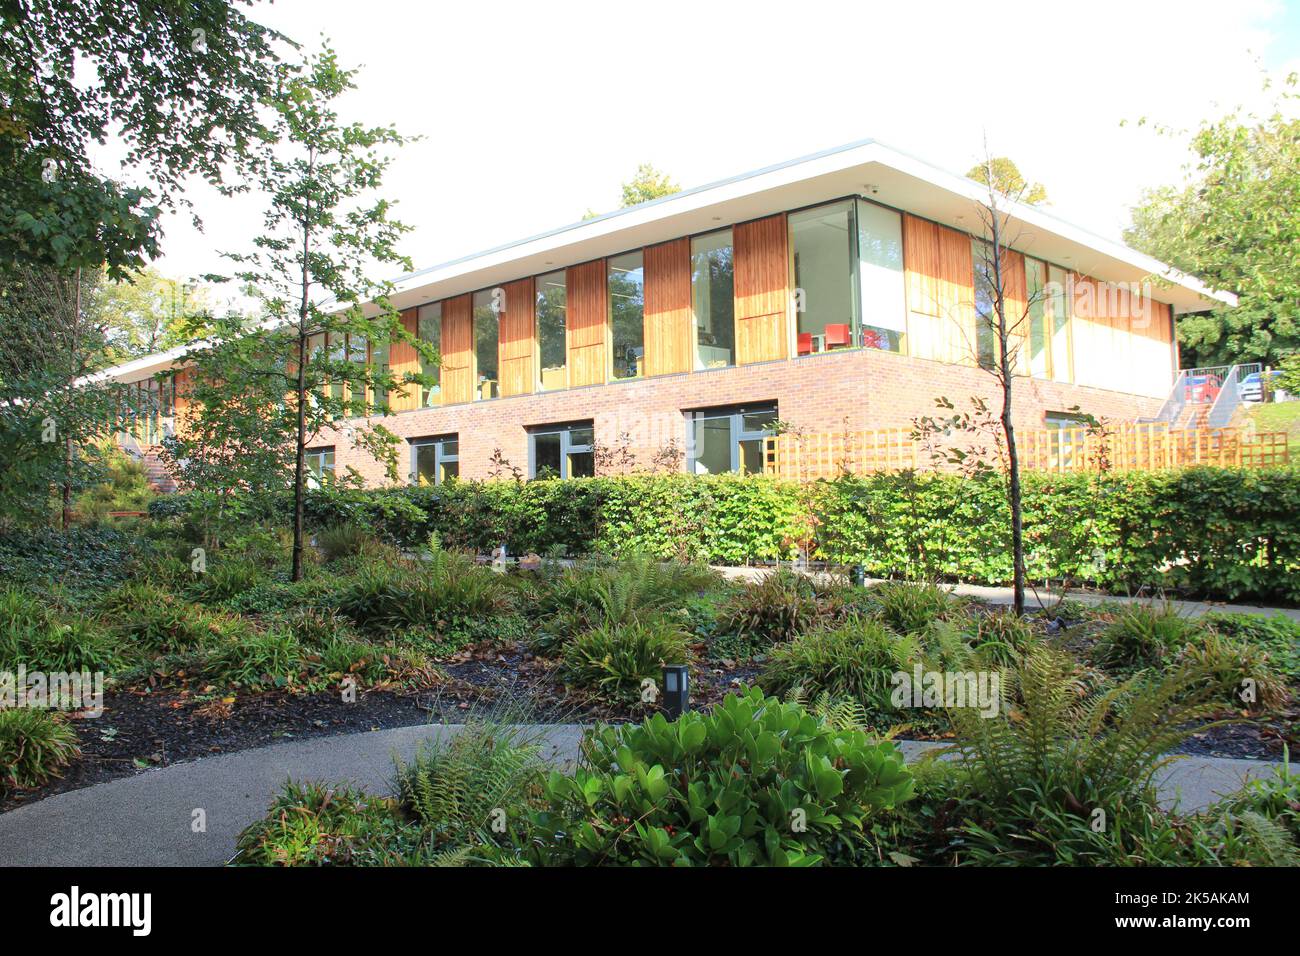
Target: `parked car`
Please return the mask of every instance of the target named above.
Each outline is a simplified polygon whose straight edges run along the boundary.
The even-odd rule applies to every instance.
[[[1222,386],[1222,380],[1220,376],[1213,374],[1189,375],[1185,381],[1185,402],[1189,404],[1208,404],[1216,401]]]
[[[1265,374],[1269,383],[1269,390],[1274,392],[1277,388],[1276,381],[1282,374],[1277,369],[1266,372],[1254,372],[1244,377],[1238,384],[1238,394],[1241,401],[1248,402],[1262,402],[1265,397],[1264,392]]]

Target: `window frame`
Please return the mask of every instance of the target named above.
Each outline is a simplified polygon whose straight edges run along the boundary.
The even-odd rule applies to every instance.
[[[328,474],[328,481],[332,482],[335,478],[336,472],[336,445],[311,447],[304,450],[304,462],[307,472],[308,488],[321,488],[326,480],[324,476]],[[312,467],[311,460],[318,456],[322,459],[319,467]],[[331,458],[328,469],[325,468],[324,457],[327,453]],[[314,481],[314,486],[310,483]]]
[[[729,419],[730,466],[727,474],[761,474],[762,472],[742,472],[740,468],[742,458],[740,447],[743,441],[762,440],[776,433],[766,428],[756,432],[745,430],[744,417],[769,411],[774,415],[774,421],[779,420],[779,402],[775,400],[738,405],[689,410],[684,413],[687,427],[687,442],[685,464],[687,474],[704,474],[696,471],[698,441],[696,434],[696,424],[705,421]]]
[[[537,426],[528,428],[528,480],[537,480],[537,456],[536,439],[541,436],[552,435],[560,435],[560,472],[558,476],[559,480],[567,480],[572,477],[569,473],[569,460],[572,455],[590,453],[593,457],[593,476],[594,474],[594,420],[579,420],[577,421]],[[584,429],[591,430],[593,440],[588,444],[573,443],[572,432]]]
[[[419,448],[434,447],[434,480],[431,484],[435,487],[444,483],[443,474],[443,467],[445,463],[456,462],[458,474],[454,477],[459,480],[459,433],[450,433],[439,435],[409,439],[409,472],[408,477],[411,485],[421,487],[419,480],[418,461]],[[456,454],[448,454],[445,449],[446,444],[455,442],[457,447]]]

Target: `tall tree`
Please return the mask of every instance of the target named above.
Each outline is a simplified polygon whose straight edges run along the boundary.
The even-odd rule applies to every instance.
[[[337,434],[383,461],[390,478],[397,479],[395,436],[380,424],[352,425],[349,420],[387,413],[387,392],[405,383],[432,385],[432,379],[413,372],[399,382],[383,362],[367,362],[367,348],[382,350],[394,342],[408,343],[430,363],[438,359],[431,347],[407,331],[387,297],[391,284],[371,277],[374,268],[395,263],[409,271],[412,263],[397,251],[396,242],[409,228],[391,217],[391,203],[376,195],[395,148],[408,141],[393,128],[342,121],[334,102],[354,87],[354,71],[342,68],[328,45],[303,63],[278,67],[271,125],[281,145],[267,152],[259,170],[259,185],[269,198],[262,234],[250,252],[228,255],[239,266],[234,276],[258,290],[269,320],[265,332],[244,336],[233,354],[248,364],[247,374],[268,377],[273,384],[257,394],[286,396],[287,415],[274,414],[266,419],[293,451],[293,580],[303,576],[303,527],[307,445],[319,432],[337,425]],[[220,415],[224,400],[239,402],[236,381],[222,381],[232,370],[219,367],[208,378],[212,390],[200,407],[199,415]],[[229,342],[241,339],[237,328],[223,338]]]
[[[257,105],[271,88],[282,37],[248,19],[238,9],[252,0],[0,0],[0,257],[0,269],[19,263],[45,264],[64,272],[106,265],[116,279],[158,254],[161,210],[188,206],[181,193],[184,178],[198,177],[229,193],[239,188],[229,173],[266,134]],[[104,176],[94,168],[89,150],[114,134],[125,143],[124,171],[138,180],[127,184]]]
[[[163,275],[153,266],[132,273],[121,281],[104,281],[98,284],[95,294],[95,308],[104,322],[114,361],[118,362],[183,345],[194,338],[209,334],[212,330],[200,320],[214,309],[209,290],[201,284],[174,279]]]
[[[993,157],[979,163],[966,172],[966,176],[1007,197],[1015,197],[1016,201],[1031,205],[1039,205],[1047,202],[1048,197],[1045,186],[1040,183],[1029,184],[1013,160],[1007,157]]]
[[[1297,74],[1285,79],[1271,113],[1263,117],[1237,110],[1218,120],[1204,122],[1191,138],[1192,158],[1185,169],[1187,184],[1150,190],[1132,212],[1133,224],[1124,237],[1130,245],[1201,279],[1212,287],[1237,293],[1239,305],[1179,318],[1178,333],[1185,366],[1204,366],[1259,361],[1275,364],[1300,347],[1300,120],[1297,116]]]
[[[0,519],[17,523],[46,520],[51,488],[59,488],[63,502],[63,523],[66,528],[72,495],[102,477],[103,459],[99,440],[135,409],[112,383],[99,381],[77,384],[110,362],[106,326],[94,307],[98,270],[58,271],[45,266],[23,266],[0,272],[0,459],[5,462],[4,481],[0,483]]]
[[[638,165],[636,172],[631,179],[621,184],[621,199],[620,208],[628,208],[648,201],[677,193],[682,189],[669,175],[655,168],[652,164],[643,163]],[[600,214],[588,208],[583,218],[588,219],[594,218]]]

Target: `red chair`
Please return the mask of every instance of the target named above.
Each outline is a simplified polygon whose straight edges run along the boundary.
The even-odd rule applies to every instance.
[[[798,333],[797,338],[797,354],[802,355],[812,354],[812,333]]]
[[[828,324],[825,328],[825,340],[827,349],[839,347],[845,347],[851,345],[850,325],[846,324]]]

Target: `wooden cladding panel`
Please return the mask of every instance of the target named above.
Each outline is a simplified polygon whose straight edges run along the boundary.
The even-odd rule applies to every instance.
[[[909,317],[908,335],[912,356],[968,365],[975,364],[976,343],[974,309],[973,266],[970,236],[905,213],[903,221],[905,268]]]
[[[789,271],[786,216],[782,214],[737,225],[734,229],[736,346],[738,364],[786,358],[788,350],[788,277]]]
[[[690,241],[684,238],[644,249],[644,330],[646,375],[656,375],[691,371],[694,366],[693,351],[694,321],[691,298]]]
[[[471,297],[467,294],[442,302],[442,370],[441,375],[442,399],[445,404],[471,401],[473,397],[474,375],[474,363]]]
[[[1024,255],[1004,247],[1002,251],[1002,263],[1004,294],[1004,308],[1012,351],[1016,357],[1013,372],[1029,375],[1030,365],[1030,323],[1027,279]]]
[[[1157,397],[1167,395],[1173,381],[1176,358],[1172,346],[1168,306],[1146,297],[1144,286],[1105,282],[1075,273],[1071,307],[1075,381],[1080,384]]]
[[[566,342],[569,383],[572,387],[602,384],[606,381],[606,372],[608,363],[606,269],[604,259],[569,268],[566,273],[567,310],[566,319]]]
[[[504,309],[500,316],[499,335],[499,379],[500,395],[507,396],[531,393],[534,389],[537,375],[535,353],[535,312],[534,279],[528,278],[506,284],[503,288],[504,296]]]
[[[390,343],[389,352],[390,371],[399,382],[408,374],[418,374],[420,369],[419,355],[411,344],[394,340]],[[414,384],[400,385],[389,393],[388,400],[390,409],[395,412],[414,410],[418,407],[419,386]],[[401,312],[401,321],[404,330],[413,336],[417,335],[418,309],[408,309]]]

